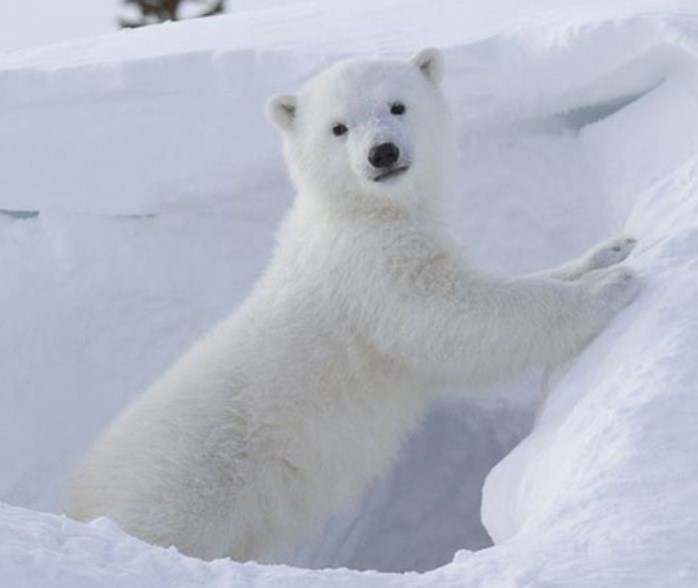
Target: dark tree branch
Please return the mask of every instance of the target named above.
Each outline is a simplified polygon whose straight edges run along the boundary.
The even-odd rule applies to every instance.
[[[210,4],[208,7],[195,17],[204,17],[211,16],[223,13],[225,9],[226,0],[214,0],[212,4],[210,0],[122,0],[125,6],[136,6],[141,16],[132,18],[124,17],[120,18],[120,24],[122,28],[136,28],[157,22],[172,21],[180,20],[180,8],[186,4]]]
[[[225,8],[225,0],[217,0],[211,7],[199,15],[199,17],[203,17],[212,16],[223,13]]]

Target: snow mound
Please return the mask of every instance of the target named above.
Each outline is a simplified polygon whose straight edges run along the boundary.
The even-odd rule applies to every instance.
[[[620,0],[528,3],[444,0],[437,11],[425,0],[354,2],[337,23],[335,6],[316,1],[245,8],[233,16],[155,28],[67,45],[0,56],[0,365],[4,377],[0,405],[0,517],[0,574],[4,586],[381,586],[525,586],[694,587],[698,584],[697,429],[698,255],[698,7],[690,0]],[[535,373],[503,389],[438,402],[390,475],[374,483],[356,514],[330,523],[318,544],[300,546],[294,565],[380,570],[384,573],[199,561],[130,538],[105,519],[83,526],[60,514],[64,482],[80,455],[113,416],[204,331],[241,301],[269,256],[274,228],[293,195],[283,172],[278,136],[263,120],[261,104],[268,94],[290,90],[332,60],[358,52],[406,53],[430,43],[445,48],[448,66],[445,88],[454,113],[458,151],[451,224],[476,262],[517,274],[562,262],[607,235],[626,231],[641,241],[631,260],[646,281],[642,297],[577,359],[543,379]]]

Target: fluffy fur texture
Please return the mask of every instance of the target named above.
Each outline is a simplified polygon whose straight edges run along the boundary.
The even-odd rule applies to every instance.
[[[440,53],[427,49],[410,61],[359,59],[341,62],[310,81],[297,96],[278,96],[267,103],[268,116],[282,131],[288,165],[299,195],[279,233],[274,260],[243,305],[197,344],[115,422],[87,455],[74,480],[69,514],[83,521],[106,515],[135,536],[206,559],[228,556],[238,560],[282,562],[296,542],[317,531],[328,516],[352,505],[372,477],[385,472],[440,383],[481,384],[516,373],[533,364],[555,363],[568,358],[603,328],[637,291],[637,280],[629,269],[610,267],[626,258],[635,242],[625,237],[601,246],[563,268],[522,278],[493,277],[466,265],[442,228],[440,207],[447,111],[438,86],[442,67]],[[369,150],[388,141],[400,150],[386,177],[368,161]],[[348,130],[335,134],[340,122]]]

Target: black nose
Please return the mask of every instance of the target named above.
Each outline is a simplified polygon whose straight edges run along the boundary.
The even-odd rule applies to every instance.
[[[372,166],[376,168],[383,168],[388,167],[394,164],[398,161],[400,153],[398,147],[391,143],[384,143],[374,147],[370,150],[368,159]]]

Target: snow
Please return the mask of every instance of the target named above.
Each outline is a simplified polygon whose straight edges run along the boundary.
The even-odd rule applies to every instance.
[[[46,0],[4,0],[0,5],[0,51],[14,50],[38,45],[72,40],[83,37],[111,32],[116,28],[116,17],[119,0],[63,0],[59,2],[46,2]]]
[[[698,583],[697,419],[698,255],[698,7],[693,0],[589,0],[583,1],[443,0],[437,9],[425,0],[356,1],[339,9],[326,1],[247,3],[231,16],[163,26],[0,56],[0,368],[4,377],[0,400],[0,573],[3,586],[375,586],[695,587]],[[451,210],[452,228],[474,260],[500,271],[520,273],[562,262],[607,236],[627,231],[641,241],[630,261],[646,283],[642,295],[576,360],[548,375],[535,372],[504,388],[446,397],[436,404],[391,474],[373,484],[356,514],[330,523],[317,544],[299,546],[293,567],[199,561],[130,538],[105,519],[84,526],[61,516],[66,478],[84,450],[122,407],[165,369],[191,342],[241,301],[269,258],[275,227],[293,195],[281,162],[279,138],[262,117],[262,101],[272,93],[289,91],[333,60],[362,51],[407,55],[425,44],[443,47],[447,60],[445,90],[453,111],[458,150]]]

